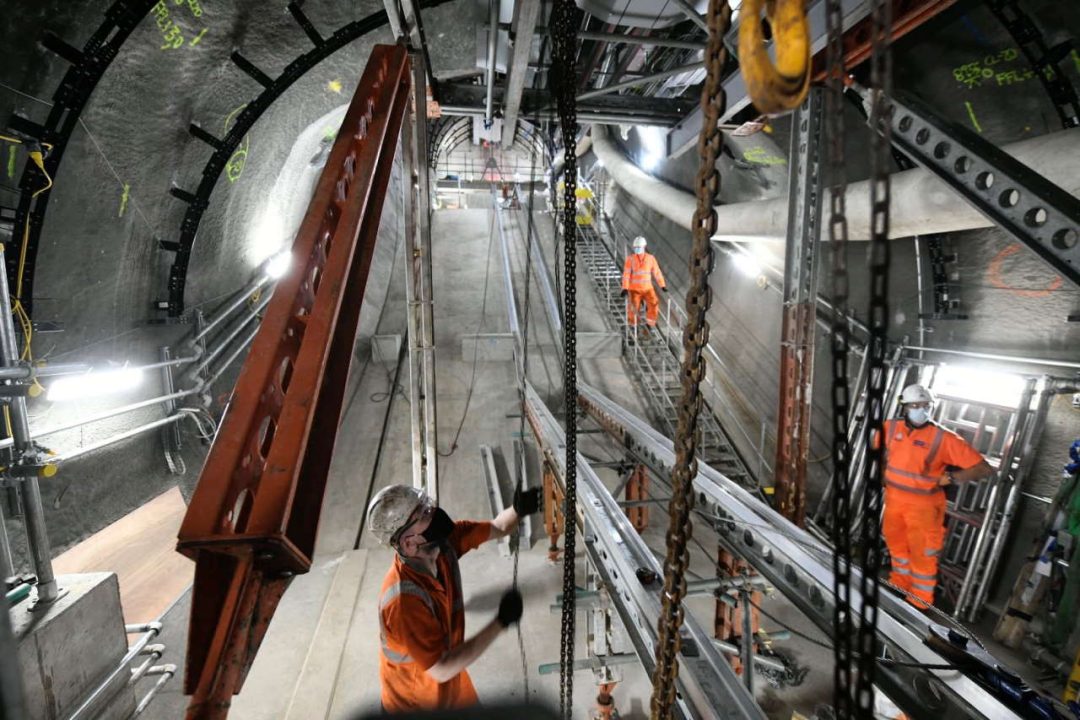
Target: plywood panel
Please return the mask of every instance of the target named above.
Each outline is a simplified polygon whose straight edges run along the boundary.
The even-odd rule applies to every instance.
[[[186,506],[178,489],[174,487],[103,529],[54,559],[54,570],[58,575],[96,571],[112,571],[118,576],[125,621],[129,624],[156,620],[193,580],[194,564],[175,551],[176,537]]]

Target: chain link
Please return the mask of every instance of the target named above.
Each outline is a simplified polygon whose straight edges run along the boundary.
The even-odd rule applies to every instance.
[[[848,378],[848,363],[850,348],[850,331],[846,316],[848,312],[849,278],[847,269],[848,229],[846,214],[846,175],[844,153],[844,84],[843,9],[841,0],[825,0],[827,38],[826,118],[825,136],[827,140],[825,171],[829,186],[830,210],[828,225],[831,266],[831,300],[833,308],[831,328],[833,442],[832,447],[834,480],[831,499],[834,585],[834,706],[837,718],[852,717],[852,646],[854,628],[850,612],[851,518],[851,493],[849,432],[850,394]]]
[[[709,35],[705,55],[707,72],[701,102],[704,119],[698,142],[700,162],[696,178],[697,207],[694,214],[690,266],[690,285],[686,298],[686,323],[683,336],[682,385],[674,444],[677,458],[672,473],[673,492],[669,507],[669,526],[666,537],[667,548],[661,613],[659,617],[651,710],[652,720],[666,720],[672,716],[678,671],[677,657],[681,646],[680,630],[684,617],[683,599],[686,593],[686,573],[689,563],[688,543],[692,536],[693,480],[697,473],[696,449],[700,439],[699,417],[703,403],[700,385],[705,376],[706,366],[703,351],[707,345],[709,332],[707,313],[712,300],[709,279],[715,261],[710,240],[715,233],[717,221],[714,207],[721,180],[715,167],[724,141],[719,124],[725,101],[721,80],[728,54],[722,40],[730,28],[731,10],[727,0],[710,0],[707,20]]]
[[[576,627],[576,583],[575,579],[576,529],[577,421],[576,352],[576,251],[577,247],[576,196],[577,173],[576,162],[577,123],[576,114],[576,55],[579,12],[572,0],[555,0],[551,16],[551,35],[553,46],[550,86],[555,95],[564,151],[564,195],[562,223],[564,248],[564,355],[565,436],[564,521],[563,602],[560,652],[560,715],[566,720],[572,716],[574,651]]]
[[[889,221],[891,138],[891,70],[892,0],[875,0],[872,7],[871,68],[872,105],[871,112],[871,237],[868,250],[869,305],[868,320],[866,420],[863,425],[862,440],[866,457],[862,503],[863,521],[860,538],[861,591],[862,599],[857,637],[859,654],[855,704],[857,718],[873,719],[874,691],[873,683],[876,672],[879,575],[882,563],[881,540],[882,482],[885,442],[884,427],[885,399],[887,380],[887,352],[889,317],[888,276],[890,261]]]

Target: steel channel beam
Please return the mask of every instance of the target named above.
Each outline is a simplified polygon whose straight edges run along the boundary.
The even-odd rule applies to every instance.
[[[705,62],[697,62],[642,76],[582,93],[577,96],[576,100],[580,102],[644,84],[703,69],[705,66]]]
[[[514,4],[515,14],[511,33],[512,41],[512,49],[503,104],[503,131],[502,144],[504,148],[508,148],[513,144],[516,134],[522,97],[528,73],[528,65],[532,43],[541,8],[541,0],[519,0]]]
[[[748,562],[829,637],[833,634],[833,579],[831,549],[803,529],[797,527],[741,487],[707,465],[699,464],[699,473],[694,480],[697,508],[716,519],[716,529],[723,544]],[[619,442],[661,477],[670,477],[676,459],[671,441],[588,385],[579,382],[579,404]],[[899,660],[931,665],[953,664],[925,645],[929,619],[911,605],[886,591],[879,597],[879,637]],[[972,679],[954,670],[917,670],[935,675],[941,694],[941,707],[933,710],[941,718],[994,718],[1011,719],[1019,717]],[[927,698],[918,695],[911,682],[912,669],[881,665],[877,674],[879,686],[900,706],[920,717],[927,713]],[[851,613],[858,614],[863,600],[858,591],[861,573],[852,567]]]
[[[402,139],[403,159],[403,205],[405,212],[405,265],[410,411],[413,485],[438,501],[438,469],[435,358],[435,347],[433,331],[433,300],[429,176],[427,163],[426,78],[420,53],[411,52],[415,112],[408,113],[403,123]]]
[[[785,257],[782,308],[780,403],[777,422],[776,497],[781,513],[799,526],[803,526],[805,516],[807,459],[809,455],[814,354],[819,234],[822,204],[821,179],[821,159],[824,90],[815,86],[795,113],[792,129],[789,156],[789,212]]]
[[[638,570],[646,568],[662,579],[664,570],[584,458],[579,453],[577,457],[578,475],[578,509],[584,517],[584,543],[587,556],[606,588],[640,660],[648,674],[653,672],[657,621],[661,608],[662,583],[658,580],[646,586],[637,577]],[[688,614],[683,624],[683,649],[680,657],[678,714],[685,719],[731,718],[764,718],[763,713],[722,654],[713,644],[711,636]],[[561,481],[565,476],[565,433],[531,386],[526,385],[526,414],[547,464]]]
[[[967,201],[1039,256],[1055,270],[1075,285],[1080,285],[1080,200],[972,131],[942,118],[913,97],[895,98],[891,102],[892,142],[913,160],[954,189]],[[866,103],[869,91],[859,86],[858,92]]]
[[[552,282],[552,276],[544,256],[544,251],[535,222],[528,222],[530,217],[526,216],[526,225],[529,236],[527,241],[533,243],[532,254],[534,275],[540,288],[548,318],[557,339],[561,341],[563,334],[563,327],[559,301],[556,297]],[[530,214],[534,211],[532,207],[525,207],[524,212]],[[522,193],[519,185],[519,198]]]
[[[491,517],[497,517],[505,509],[500,482],[491,447],[487,445],[479,445],[481,464],[485,478],[488,494],[490,508],[492,513]],[[500,555],[504,557],[510,557],[509,536],[504,536],[497,541],[499,548]]]
[[[519,382],[523,382],[525,378],[524,355],[524,341],[521,331],[514,289],[512,268],[510,263],[509,246],[504,225],[502,210],[498,203],[498,198],[492,185],[492,210],[496,217],[502,264],[507,315],[510,333],[513,338],[515,362],[515,369]]]

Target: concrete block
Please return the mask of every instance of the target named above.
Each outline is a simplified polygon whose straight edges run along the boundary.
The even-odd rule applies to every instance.
[[[402,335],[398,334],[392,334],[390,335],[374,335],[371,340],[371,354],[373,362],[392,364],[396,363],[398,357],[401,349]]]
[[[616,358],[622,355],[622,335],[614,332],[579,332],[576,334],[577,340],[577,353],[579,359],[604,358]]]
[[[18,648],[20,668],[30,720],[56,720],[70,712],[115,669],[127,651],[127,644],[117,578],[112,572],[59,576],[58,581],[67,593],[51,606],[31,612],[27,601],[12,609],[12,624]],[[97,715],[104,718],[125,717],[134,711],[134,696],[131,688],[125,688]],[[123,679],[116,686],[123,687]]]
[[[508,333],[490,333],[488,334],[470,334],[461,336],[461,343],[462,361],[472,363],[475,353],[481,361],[513,361],[514,345],[513,336]]]

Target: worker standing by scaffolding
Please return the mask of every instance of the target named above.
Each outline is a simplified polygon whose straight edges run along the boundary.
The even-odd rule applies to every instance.
[[[900,400],[903,418],[885,421],[886,466],[883,474],[885,487],[882,532],[891,557],[890,582],[906,592],[908,601],[923,610],[933,604],[937,580],[938,558],[944,543],[946,499],[944,489],[947,485],[981,480],[994,472],[980,453],[954,432],[945,429],[930,420],[934,397],[923,385],[913,384],[903,389]]]
[[[541,488],[515,492],[514,503],[491,521],[455,521],[424,492],[410,486],[392,485],[379,492],[369,505],[366,524],[379,541],[398,551],[383,583],[379,600],[381,701],[385,712],[462,708],[477,704],[478,698],[466,668],[479,658],[501,632],[520,620],[524,601],[516,589],[503,594],[496,617],[469,640],[465,640],[464,604],[458,558],[487,541],[499,539],[516,530],[520,518],[539,511]]]
[[[644,302],[646,307],[646,333],[657,324],[659,301],[653,285],[654,279],[663,292],[667,292],[666,282],[655,256],[646,252],[646,239],[640,235],[632,241],[632,252],[625,261],[622,279],[622,297],[628,298],[627,309],[627,320],[629,328],[636,329],[641,303]]]

